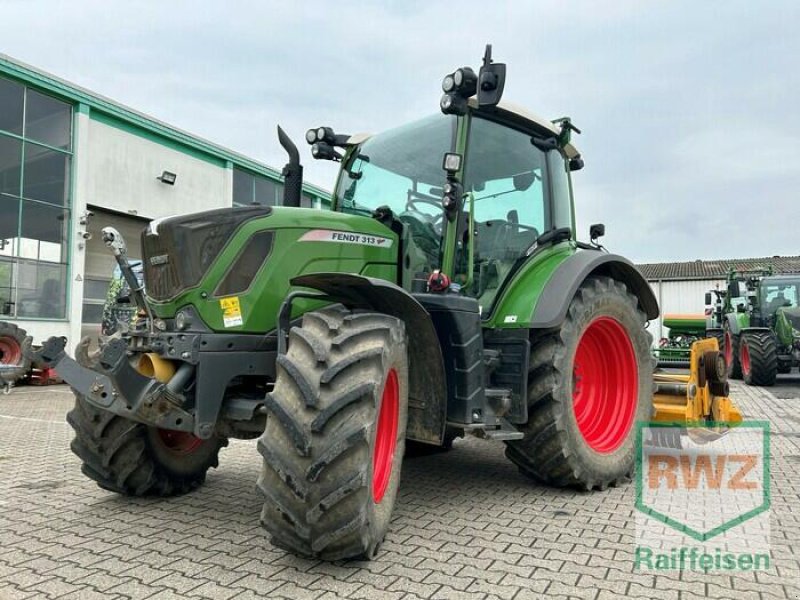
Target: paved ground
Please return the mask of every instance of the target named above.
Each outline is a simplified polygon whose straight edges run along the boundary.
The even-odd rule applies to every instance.
[[[63,419],[72,399],[67,387],[18,388],[9,396],[0,396],[0,598],[107,598],[206,598],[243,600],[247,598],[515,598],[559,597],[612,598],[623,596],[650,598],[800,598],[800,376],[773,390],[784,399],[738,384],[732,389],[747,418],[770,419],[773,430],[771,540],[773,567],[769,572],[719,575],[685,572],[666,576],[634,571],[632,559],[634,530],[634,489],[632,485],[593,494],[554,490],[538,486],[523,478],[504,458],[501,446],[475,440],[460,441],[452,453],[406,460],[398,509],[382,553],[372,562],[329,564],[298,559],[270,546],[258,524],[259,505],[253,490],[260,461],[252,443],[234,442],[223,452],[220,468],[211,473],[204,488],[190,495],[169,500],[125,499],[99,489],[80,474],[78,461],[68,450],[72,432]]]

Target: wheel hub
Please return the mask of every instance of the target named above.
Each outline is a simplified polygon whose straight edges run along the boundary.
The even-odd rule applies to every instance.
[[[638,403],[638,364],[631,340],[623,326],[615,319],[608,317],[599,317],[591,322],[582,334],[575,355],[573,371],[573,406],[578,428],[585,441],[594,451],[605,454],[613,452],[623,444],[632,426]]]
[[[380,503],[385,493],[391,478],[392,468],[396,446],[399,416],[399,386],[397,372],[392,368],[387,375],[382,396],[377,425],[373,455],[373,467],[372,492],[374,503]]]
[[[165,448],[174,453],[182,455],[190,454],[199,448],[203,444],[203,440],[188,432],[163,429],[158,429],[158,436]]]
[[[12,365],[16,365],[20,363],[22,356],[22,351],[20,346],[16,339],[9,337],[0,337],[0,364]]]

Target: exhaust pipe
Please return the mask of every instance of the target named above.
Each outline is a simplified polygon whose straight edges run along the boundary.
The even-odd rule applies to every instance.
[[[301,203],[302,190],[303,168],[300,162],[299,153],[296,146],[280,126],[277,129],[280,143],[289,156],[289,161],[284,167],[282,173],[284,177],[284,190],[283,205],[289,207],[300,207]]]

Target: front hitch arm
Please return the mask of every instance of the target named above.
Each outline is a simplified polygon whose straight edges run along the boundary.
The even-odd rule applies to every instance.
[[[195,420],[193,415],[182,408],[184,398],[182,394],[170,390],[166,384],[142,375],[132,368],[128,360],[126,341],[120,338],[111,339],[96,356],[89,357],[88,348],[90,338],[84,338],[76,349],[76,355],[82,364],[68,356],[65,351],[66,339],[62,337],[50,337],[38,351],[29,353],[31,360],[55,369],[58,374],[74,391],[96,407],[138,422],[164,429],[193,432],[200,437],[205,437],[195,430]]]

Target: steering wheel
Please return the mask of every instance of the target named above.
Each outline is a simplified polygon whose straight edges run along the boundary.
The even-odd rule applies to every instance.
[[[413,199],[409,199],[406,204],[406,211],[402,214],[410,216],[424,223],[430,224],[438,236],[442,233],[444,216],[440,201],[418,197]],[[430,215],[420,210],[416,206],[417,203],[427,204],[433,206],[438,209],[436,215]]]

